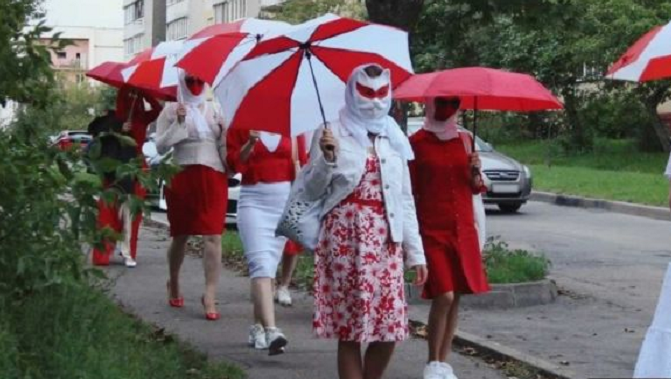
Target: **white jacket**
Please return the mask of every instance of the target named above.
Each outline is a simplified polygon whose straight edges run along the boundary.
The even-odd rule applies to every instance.
[[[330,127],[339,144],[336,163],[330,163],[325,160],[319,146],[319,141],[323,132],[323,128],[314,133],[310,155],[310,164],[304,168],[306,197],[313,201],[325,199],[320,220],[342,201],[353,192],[360,182],[365,172],[368,152],[338,123],[333,123]],[[375,149],[381,164],[381,174],[386,214],[389,221],[392,241],[396,243],[402,243],[406,266],[410,268],[419,265],[425,265],[426,261],[419,231],[407,162],[391,147],[386,137],[378,137],[375,142]]]

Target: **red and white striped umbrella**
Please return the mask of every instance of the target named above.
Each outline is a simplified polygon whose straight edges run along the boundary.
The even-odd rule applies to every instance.
[[[324,122],[337,119],[340,109],[344,106],[346,83],[354,68],[373,62],[391,70],[393,86],[399,85],[411,75],[412,69],[408,46],[408,35],[404,31],[383,25],[371,24],[329,14],[294,27],[283,35],[259,42],[246,57],[237,64],[215,89],[215,93],[232,128],[254,129],[294,136],[315,129]]]
[[[275,36],[289,28],[290,24],[281,21],[263,20],[252,18],[247,18],[231,23],[212,25],[195,34],[185,42],[183,50],[180,55],[176,65],[187,72],[200,78],[213,86],[219,83],[235,64],[248,54],[258,41],[265,37]]]
[[[611,79],[641,82],[667,78],[671,77],[671,23],[664,26],[658,26],[646,34],[633,45],[629,49],[609,70],[605,77]]]
[[[183,47],[184,41],[170,41],[160,43],[155,47],[140,53],[150,58],[139,63],[133,64],[121,71],[125,82],[129,86],[152,91],[168,91],[174,94],[178,81],[178,69],[174,66],[177,57]]]

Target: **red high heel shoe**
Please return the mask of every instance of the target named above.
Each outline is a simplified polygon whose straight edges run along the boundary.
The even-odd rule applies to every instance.
[[[205,315],[207,320],[211,321],[215,321],[219,319],[220,319],[221,316],[219,312],[207,312],[205,304],[204,295],[201,298],[201,302],[205,311]]]
[[[176,308],[180,308],[184,307],[184,298],[181,296],[174,298],[171,297],[171,290],[170,281],[167,281],[166,285],[167,289],[168,297],[168,302],[170,306]]]

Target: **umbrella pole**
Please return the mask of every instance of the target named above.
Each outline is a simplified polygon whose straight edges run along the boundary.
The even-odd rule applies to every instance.
[[[305,50],[306,58],[308,62],[311,74],[312,79],[316,92],[318,102],[323,122],[324,127],[327,128],[328,126],[322,101],[318,85],[314,71],[311,58],[312,58],[312,54],[308,47]],[[333,150],[336,148],[333,146],[325,146],[329,150]]]
[[[472,148],[472,152],[475,153],[476,151],[476,146],[477,126],[477,115],[478,109],[477,111],[478,106],[477,102],[478,98],[476,96],[474,99],[473,121],[473,131]]]

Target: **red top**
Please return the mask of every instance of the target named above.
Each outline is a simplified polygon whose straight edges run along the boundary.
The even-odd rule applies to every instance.
[[[479,241],[475,224],[473,201],[473,194],[478,193],[472,186],[472,174],[465,141],[460,138],[442,141],[430,132],[421,129],[409,139],[416,157],[410,164],[410,171],[420,230],[423,241],[429,269],[429,280],[424,290],[424,297],[431,298],[446,292],[455,291],[462,293],[479,293],[487,290],[488,286],[480,255]]]
[[[148,125],[152,122],[157,119],[162,109],[161,105],[153,98],[139,94],[135,100],[130,98],[131,88],[121,88],[117,95],[115,115],[122,122],[126,122],[130,117],[131,123],[131,130],[129,133],[136,143],[138,154],[142,154],[142,147],[145,142]],[[146,111],[144,107],[144,99],[151,105],[151,110]],[[132,111],[132,114],[128,114]]]
[[[250,134],[248,130],[240,129],[230,129],[227,133],[227,165],[234,172],[242,174],[242,185],[253,185],[259,183],[275,183],[296,180],[296,169],[293,160],[292,143],[290,138],[282,136],[278,146],[274,152],[270,152],[260,140],[255,144],[247,162],[243,163],[240,159],[242,147],[248,142]],[[305,165],[308,160],[305,137],[300,135],[297,139],[297,147],[298,159],[301,166]]]

